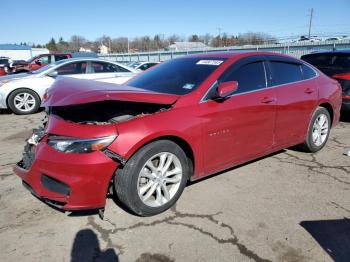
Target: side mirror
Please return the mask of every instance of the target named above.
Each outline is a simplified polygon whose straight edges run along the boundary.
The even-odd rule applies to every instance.
[[[47,72],[47,76],[54,78],[58,76],[58,72],[55,70],[53,71],[52,71],[48,73]]]
[[[231,95],[236,91],[237,91],[238,87],[238,82],[236,81],[227,81],[229,82],[224,82],[219,84],[217,88],[217,98],[220,99],[225,99]]]

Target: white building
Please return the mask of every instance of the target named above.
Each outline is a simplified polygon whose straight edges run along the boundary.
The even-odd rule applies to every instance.
[[[102,43],[99,47],[99,53],[104,54],[108,54],[109,52],[109,48],[103,44]]]
[[[204,49],[208,47],[208,46],[201,42],[174,42],[174,44],[168,46],[166,49],[170,51],[184,51],[196,49]]]
[[[89,48],[80,47],[79,52],[91,52],[93,51]]]
[[[27,60],[31,58],[40,54],[48,54],[49,50],[45,48],[33,48],[29,46],[22,45],[4,44],[0,44],[0,56],[8,57],[13,60]]]

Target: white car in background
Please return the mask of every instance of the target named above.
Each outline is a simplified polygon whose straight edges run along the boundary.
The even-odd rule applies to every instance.
[[[60,76],[84,79],[99,80],[97,79],[110,80],[116,84],[122,84],[140,72],[140,71],[134,69],[118,63],[94,58],[73,58],[59,61],[41,68],[35,71],[26,73],[9,75],[0,77],[0,109],[4,109],[8,108],[16,114],[22,115],[35,113],[40,107],[43,96],[46,91],[54,82],[56,77]]]
[[[151,67],[156,65],[160,63],[158,62],[132,62],[128,64],[128,66],[141,71],[144,71],[150,68]]]

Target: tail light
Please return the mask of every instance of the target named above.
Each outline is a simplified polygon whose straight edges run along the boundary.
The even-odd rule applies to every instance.
[[[332,76],[332,78],[337,79],[343,80],[347,80],[350,81],[350,73],[339,73],[341,74],[336,74]]]

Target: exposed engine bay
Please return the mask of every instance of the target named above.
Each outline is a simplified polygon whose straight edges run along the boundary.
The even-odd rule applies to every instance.
[[[88,124],[103,125],[127,121],[140,116],[163,111],[168,109],[173,105],[167,105],[161,104],[137,102],[123,101],[108,100],[106,101],[102,101],[83,104],[64,106],[57,106],[49,107],[48,113],[59,117],[66,121],[83,124]]]

